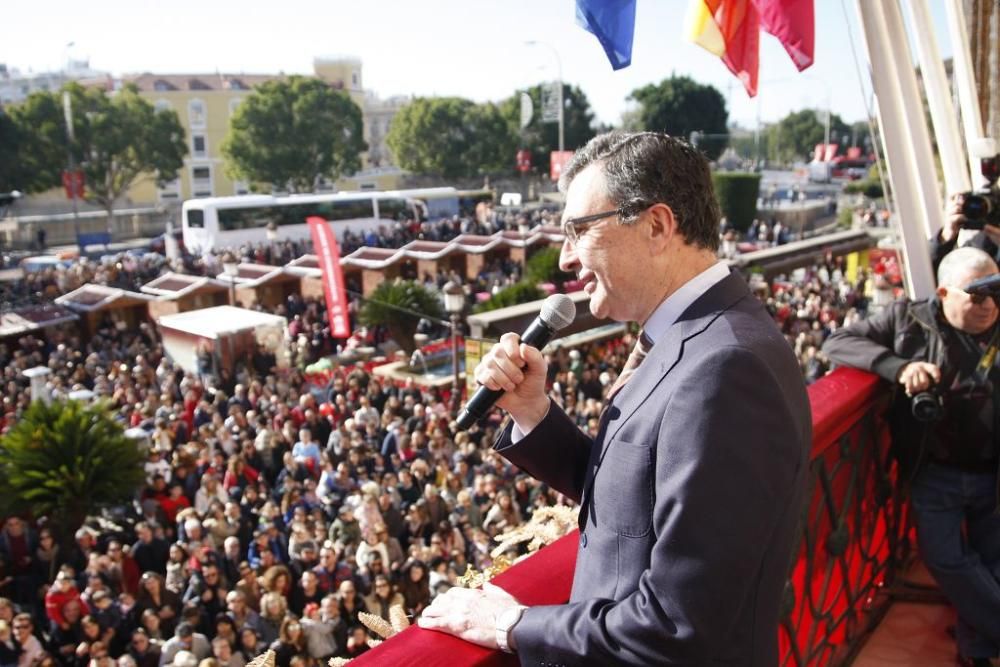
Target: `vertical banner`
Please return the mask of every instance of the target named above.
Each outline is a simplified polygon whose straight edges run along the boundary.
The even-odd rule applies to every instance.
[[[479,386],[474,376],[474,371],[484,356],[498,341],[489,339],[483,339],[468,337],[464,338],[465,352],[465,375],[467,395],[471,395]]]
[[[350,334],[348,312],[348,304],[340,262],[339,249],[336,238],[325,219],[319,216],[311,216],[306,219],[322,273],[324,292],[326,299],[331,336],[335,338],[348,338]]]

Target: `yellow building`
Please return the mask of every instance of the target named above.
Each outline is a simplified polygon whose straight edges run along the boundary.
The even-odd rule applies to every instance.
[[[249,183],[232,180],[226,172],[221,145],[228,131],[230,119],[238,106],[258,85],[268,81],[284,79],[286,75],[208,74],[144,74],[123,77],[122,82],[136,84],[142,96],[159,108],[173,108],[186,132],[189,152],[178,178],[160,189],[151,181],[145,180],[129,190],[128,199],[136,203],[179,203],[191,198],[245,194],[249,191]],[[346,91],[363,112],[365,138],[373,147],[375,172],[397,172],[383,141],[392,117],[405,100],[395,99],[383,102],[363,90],[361,60],[354,58],[319,58],[314,61],[314,75],[337,89]],[[379,189],[386,189],[397,180],[382,173],[370,174],[367,155],[362,155],[363,172],[354,177],[337,182],[338,189],[359,189],[359,184],[376,183]],[[323,183],[318,189],[332,192],[335,184]]]
[[[122,82],[136,84],[141,95],[160,109],[171,109],[175,111],[187,134],[188,155],[177,179],[161,188],[146,180],[130,190],[129,198],[136,203],[170,203],[192,198],[241,194],[248,192],[248,184],[232,180],[225,172],[221,146],[229,127],[229,119],[254,86],[280,78],[272,75],[186,74],[144,74],[124,78]]]

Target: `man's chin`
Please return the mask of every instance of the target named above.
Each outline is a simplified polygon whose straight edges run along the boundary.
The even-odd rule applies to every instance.
[[[603,295],[596,294],[591,296],[589,304],[589,309],[591,313],[597,320],[609,319],[609,309]]]

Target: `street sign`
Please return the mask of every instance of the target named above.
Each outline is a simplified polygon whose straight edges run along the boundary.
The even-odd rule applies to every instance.
[[[555,81],[541,85],[542,109],[542,122],[558,122],[560,114],[561,90],[561,82]]]

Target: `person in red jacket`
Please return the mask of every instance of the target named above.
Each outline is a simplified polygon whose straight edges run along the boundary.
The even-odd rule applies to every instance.
[[[76,585],[71,567],[63,566],[57,575],[54,583],[45,596],[45,603],[46,615],[53,625],[68,631],[69,625],[63,614],[63,608],[68,602],[75,600],[79,602],[80,607],[84,614],[89,613],[89,608],[81,597]]]

